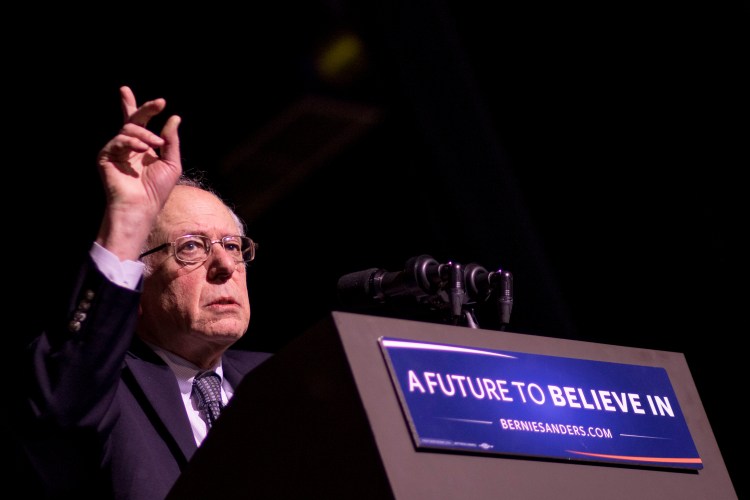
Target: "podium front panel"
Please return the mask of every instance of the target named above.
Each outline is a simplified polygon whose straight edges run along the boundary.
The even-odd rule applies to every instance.
[[[343,344],[387,473],[396,498],[411,499],[429,498],[518,499],[557,498],[586,499],[658,499],[671,498],[690,499],[737,498],[683,353],[677,353],[445,325],[335,312],[332,317]],[[665,470],[591,463],[576,463],[537,459],[433,452],[416,450],[378,345],[379,337],[396,337],[419,341],[601,361],[666,368],[704,467],[699,471]]]

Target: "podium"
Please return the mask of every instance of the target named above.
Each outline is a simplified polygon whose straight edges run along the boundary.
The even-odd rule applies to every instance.
[[[296,339],[247,376],[237,388],[234,397],[169,494],[169,499],[240,498],[279,499],[309,498],[422,500],[427,499],[628,499],[731,499],[737,497],[683,354],[430,323],[333,311],[326,319]],[[665,368],[704,468],[698,470],[674,470],[508,456],[444,452],[417,448],[378,342],[382,336],[426,342]]]

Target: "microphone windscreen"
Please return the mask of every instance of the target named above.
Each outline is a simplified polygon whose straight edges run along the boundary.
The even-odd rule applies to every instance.
[[[337,290],[339,301],[342,305],[351,306],[365,305],[371,302],[373,297],[374,292],[371,288],[371,278],[378,270],[378,268],[372,268],[366,270],[350,273],[340,277],[337,286]]]

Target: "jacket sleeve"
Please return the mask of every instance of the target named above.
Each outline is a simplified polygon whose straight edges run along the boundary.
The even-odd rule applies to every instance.
[[[59,317],[50,318],[49,325],[25,350],[21,366],[24,383],[20,392],[19,418],[22,423],[19,439],[36,472],[52,483],[71,484],[93,478],[90,473],[99,467],[102,444],[118,413],[114,403],[125,356],[134,334],[138,313],[140,290],[132,291],[113,284],[100,273],[91,258],[85,260],[72,289],[68,306]]]

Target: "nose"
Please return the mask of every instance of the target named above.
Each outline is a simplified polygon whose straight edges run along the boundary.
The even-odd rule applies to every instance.
[[[237,269],[237,265],[242,263],[237,261],[224,247],[221,240],[211,241],[211,250],[205,263],[208,268],[208,274],[210,279],[228,279]],[[219,247],[213,247],[216,243]]]

